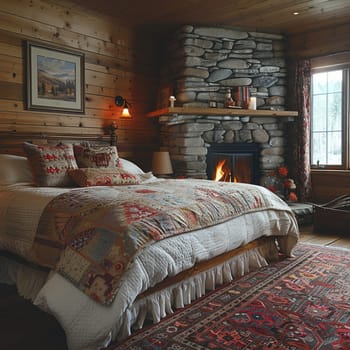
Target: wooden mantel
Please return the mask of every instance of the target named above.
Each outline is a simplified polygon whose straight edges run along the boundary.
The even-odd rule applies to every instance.
[[[295,111],[290,111],[268,110],[258,110],[240,109],[236,108],[232,109],[228,108],[210,108],[188,107],[169,107],[153,111],[147,114],[147,117],[173,116],[180,115],[193,115],[230,116],[247,116],[270,117],[297,117],[299,112]]]

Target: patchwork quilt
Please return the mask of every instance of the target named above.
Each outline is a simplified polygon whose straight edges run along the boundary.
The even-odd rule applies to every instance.
[[[37,263],[52,268],[69,280],[81,290],[95,300],[106,305],[111,304],[117,292],[124,272],[132,263],[134,257],[146,246],[162,239],[218,224],[247,213],[269,209],[286,210],[286,204],[263,187],[251,185],[188,179],[180,180],[161,180],[146,184],[125,186],[76,188],[61,194],[54,198],[45,208],[40,219],[34,243],[35,258]]]

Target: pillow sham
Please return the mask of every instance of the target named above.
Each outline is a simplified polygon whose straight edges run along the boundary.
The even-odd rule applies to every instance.
[[[24,143],[23,147],[25,152],[26,153],[33,172],[35,183],[38,186],[49,187],[61,187],[72,186],[73,182],[69,176],[66,170],[78,168],[73,151],[73,145],[61,143],[57,145],[36,145],[28,143]]]
[[[74,144],[74,152],[79,169],[80,168],[115,168],[119,166],[119,158],[116,146],[106,146],[96,147]]]
[[[0,154],[0,186],[4,185],[10,185],[18,183],[34,183],[34,181],[30,166],[27,158],[20,156],[8,154]]]
[[[79,168],[79,169],[68,170],[69,175],[80,187],[99,186],[107,186],[128,185],[139,184],[139,178],[135,175],[128,172],[120,168],[109,169],[99,168]]]

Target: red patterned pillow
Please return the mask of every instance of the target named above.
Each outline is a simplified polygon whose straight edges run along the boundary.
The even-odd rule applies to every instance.
[[[139,184],[139,178],[135,175],[125,171],[119,168],[112,169],[96,168],[80,168],[78,169],[69,170],[69,174],[74,181],[81,187],[96,186],[107,186],[128,185]]]
[[[75,158],[72,144],[44,145],[36,145],[28,143],[24,143],[23,147],[29,161],[34,177],[35,182],[37,186],[43,186],[64,187],[74,185],[66,170],[78,168]]]
[[[114,168],[118,167],[119,163],[119,158],[116,146],[110,146],[94,147],[88,146],[88,147],[81,145],[74,145],[74,152],[77,162],[79,168]]]

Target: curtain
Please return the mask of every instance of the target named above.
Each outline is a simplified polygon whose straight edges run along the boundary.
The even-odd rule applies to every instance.
[[[299,201],[303,202],[311,199],[311,181],[310,158],[310,105],[311,83],[311,64],[310,60],[300,60],[296,62],[295,75],[295,102],[297,110],[299,114],[295,122],[293,155],[294,173]]]

